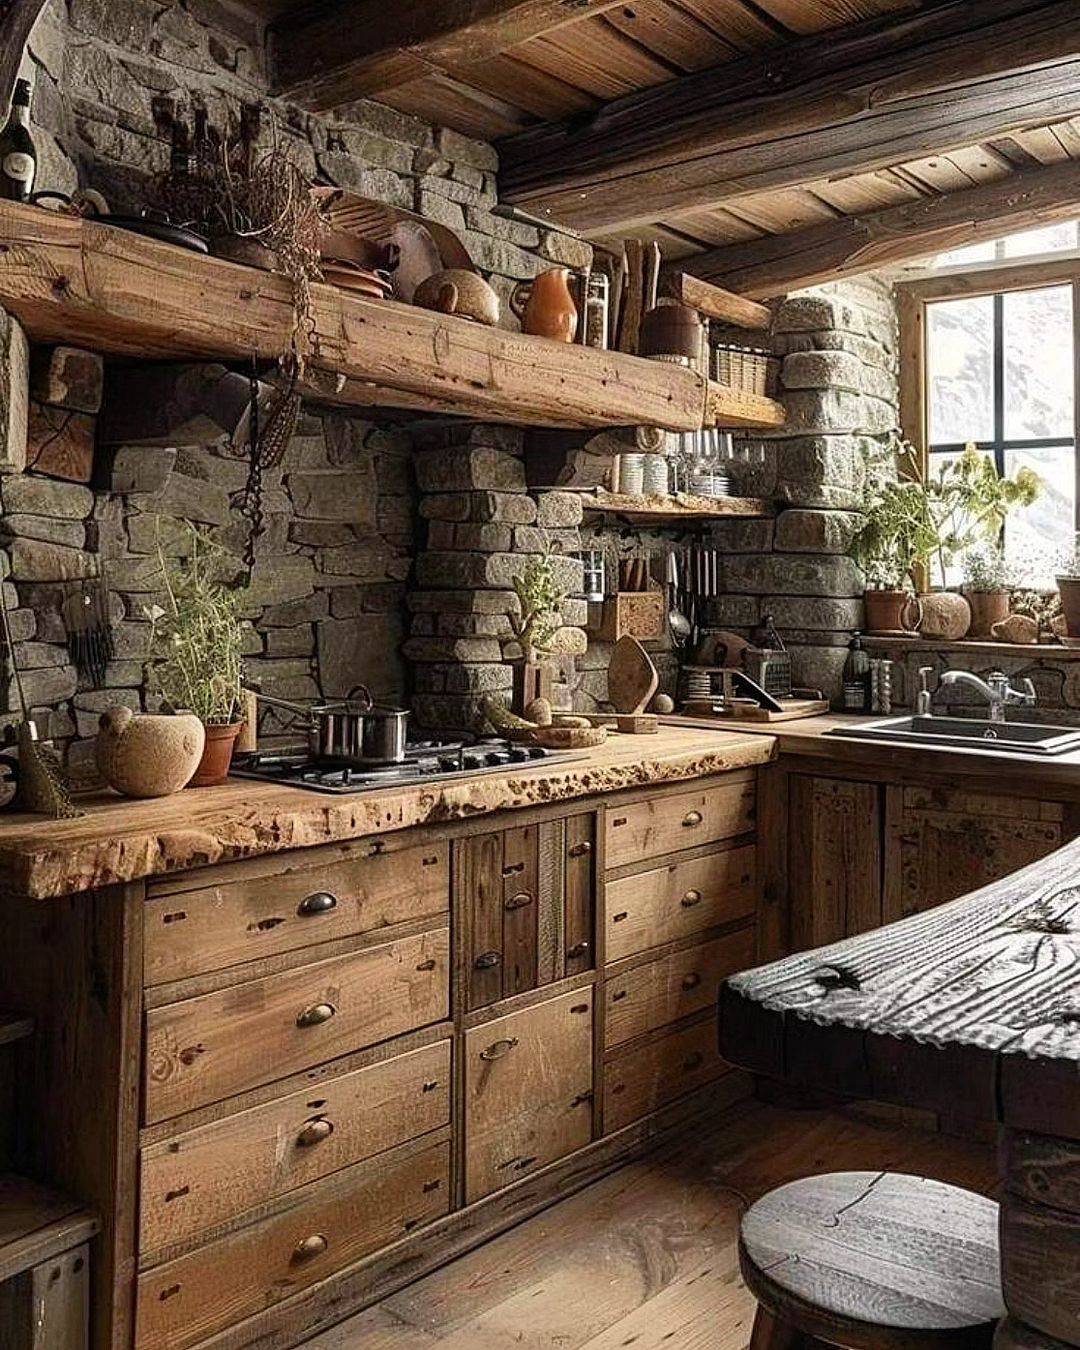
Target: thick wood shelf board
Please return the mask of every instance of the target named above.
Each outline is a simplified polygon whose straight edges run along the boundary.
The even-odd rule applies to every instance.
[[[747,518],[768,518],[776,513],[772,503],[763,499],[729,497],[715,498],[682,494],[669,498],[608,493],[585,496],[583,504],[586,513],[605,515],[620,515],[643,523],[676,524],[734,517]]]
[[[313,349],[307,395],[340,405],[400,407],[530,425],[580,428],[639,425],[689,431],[707,425],[776,427],[785,416],[777,402],[712,382],[689,369],[508,332],[393,302],[369,300],[319,283],[312,287]],[[273,359],[287,347],[292,324],[291,286],[284,278],[187,251],[114,228],[36,208],[0,202],[0,306],[19,318],[32,340],[78,343],[103,353],[150,359]]]
[[[0,1281],[6,1281],[38,1264],[80,1245],[98,1232],[101,1227],[97,1216],[66,1196],[18,1175],[6,1174],[0,1176]]]

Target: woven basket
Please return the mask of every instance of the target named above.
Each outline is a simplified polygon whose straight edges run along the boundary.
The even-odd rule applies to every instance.
[[[713,354],[713,378],[722,383],[746,392],[762,395],[767,395],[769,387],[771,358],[765,351],[731,345],[722,345],[715,348]]]

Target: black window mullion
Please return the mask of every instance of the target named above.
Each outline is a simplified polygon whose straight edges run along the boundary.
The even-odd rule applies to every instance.
[[[993,363],[994,437],[993,450],[995,465],[999,475],[1005,476],[1005,353],[1004,330],[1004,295],[999,293],[993,296]]]

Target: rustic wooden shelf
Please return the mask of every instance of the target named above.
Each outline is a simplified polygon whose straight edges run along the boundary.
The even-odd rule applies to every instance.
[[[390,407],[484,418],[507,423],[574,428],[649,425],[677,431],[716,425],[740,428],[780,426],[785,414],[779,402],[713,382],[686,368],[494,329],[402,304],[359,297],[322,283],[312,286],[312,351],[304,393],[323,402],[352,407]],[[285,278],[184,250],[122,230],[33,207],[0,202],[0,306],[19,318],[32,340],[79,343],[103,353],[150,359],[272,360],[287,348],[293,320],[290,284]]]
[[[639,496],[601,492],[585,496],[583,504],[586,514],[620,515],[642,523],[675,524],[734,517],[747,518],[768,518],[776,513],[772,503],[764,499],[728,497],[704,497],[681,493],[671,497]]]

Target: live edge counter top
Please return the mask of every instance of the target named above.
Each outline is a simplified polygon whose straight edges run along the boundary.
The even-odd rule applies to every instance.
[[[132,801],[109,793],[79,800],[86,814],[74,820],[54,821],[23,814],[0,816],[0,890],[37,899],[53,898],[222,862],[378,835],[413,827],[465,820],[497,811],[568,801],[626,789],[659,786],[762,765],[775,758],[775,741],[739,732],[662,727],[656,736],[612,735],[605,744],[577,759],[538,763],[535,767],[453,781],[338,796],[241,780],[149,801]]]

